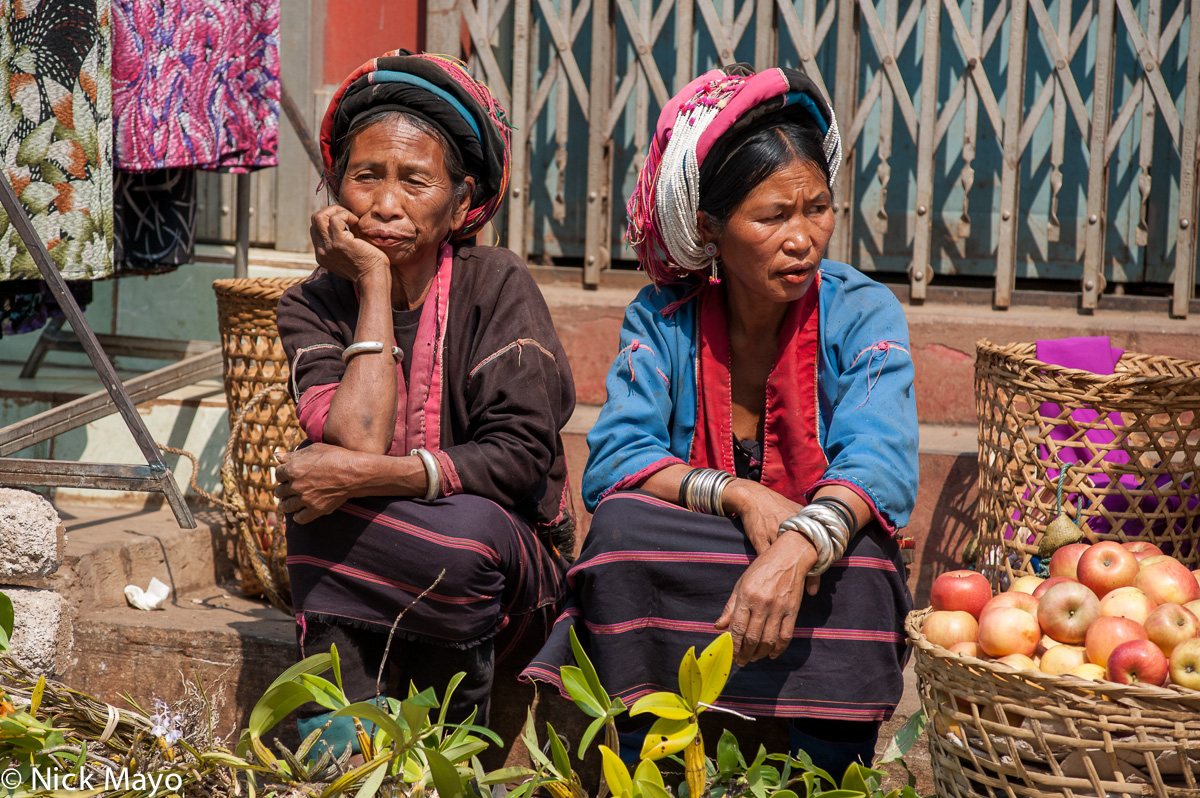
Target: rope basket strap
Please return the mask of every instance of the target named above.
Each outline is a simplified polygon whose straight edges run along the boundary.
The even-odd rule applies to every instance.
[[[1129,685],[1028,671],[1018,671],[1004,665],[954,653],[927,641],[921,629],[931,609],[912,612],[905,621],[908,641],[913,648],[921,702],[929,722],[929,746],[938,796],[1045,796],[1114,795],[1195,796],[1200,782],[1200,691],[1140,684]]]

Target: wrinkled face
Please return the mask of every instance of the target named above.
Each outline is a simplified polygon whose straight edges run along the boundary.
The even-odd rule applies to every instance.
[[[353,232],[385,253],[394,267],[430,256],[451,231],[461,225],[469,208],[473,179],[467,177],[468,188],[461,200],[455,200],[452,182],[446,169],[443,148],[437,139],[407,123],[403,118],[387,118],[365,128],[351,140],[346,171],[339,189],[340,204],[360,219]]]
[[[818,166],[805,160],[795,159],[759,184],[734,210],[723,230],[714,235],[701,232],[706,241],[715,240],[723,267],[722,277],[731,283],[728,290],[772,302],[790,302],[801,298],[815,281],[816,272],[833,232],[835,219],[830,191]]]

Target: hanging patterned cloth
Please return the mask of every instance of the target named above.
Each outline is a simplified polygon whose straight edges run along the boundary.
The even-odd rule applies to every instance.
[[[98,280],[112,275],[112,146],[110,56],[110,0],[22,0],[18,2],[0,2],[0,63],[6,76],[0,113],[0,145],[5,173],[64,278],[71,280]],[[0,281],[37,280],[41,273],[5,213],[0,210]]]
[[[115,0],[114,10],[113,101],[116,131],[115,164],[120,170],[143,171],[173,166],[238,171],[276,165],[280,89],[278,52],[279,30],[279,0]]]
[[[119,276],[168,272],[193,260],[195,249],[196,172],[188,169],[164,169],[145,172],[116,171],[114,212],[116,272]]]

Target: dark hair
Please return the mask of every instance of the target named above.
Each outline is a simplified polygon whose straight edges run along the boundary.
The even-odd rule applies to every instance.
[[[338,151],[334,159],[334,176],[339,190],[347,170],[352,143],[359,134],[374,124],[394,120],[403,122],[435,139],[440,145],[444,154],[444,165],[451,183],[454,203],[461,201],[468,188],[465,180],[468,175],[460,151],[453,145],[441,129],[422,117],[394,108],[380,108],[361,115],[354,119],[345,136],[337,143]]]
[[[713,231],[718,232],[725,226],[733,212],[754,188],[786,166],[796,161],[813,163],[819,170],[829,186],[829,168],[823,150],[823,135],[810,115],[803,111],[797,113],[792,109],[783,109],[766,116],[739,134],[723,153],[723,160],[715,169],[701,172],[698,209],[704,212]]]

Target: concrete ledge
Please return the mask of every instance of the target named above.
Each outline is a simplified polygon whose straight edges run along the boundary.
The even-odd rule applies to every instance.
[[[60,596],[52,590],[18,587],[6,587],[2,590],[13,601],[15,622],[10,651],[12,657],[35,673],[50,676],[62,674],[67,668],[72,646],[72,626],[66,604]]]
[[[65,545],[65,529],[51,503],[39,494],[31,491],[0,487],[0,582],[38,587],[45,586],[47,578],[57,570],[62,559]]]

